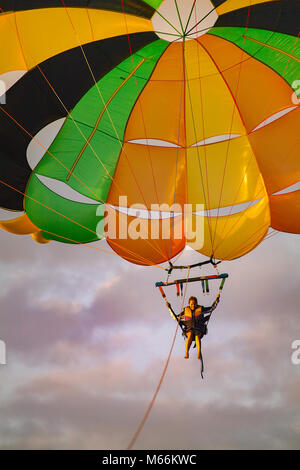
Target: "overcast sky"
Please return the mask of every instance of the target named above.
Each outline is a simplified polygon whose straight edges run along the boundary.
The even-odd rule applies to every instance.
[[[1,231],[1,303],[0,338],[7,343],[7,365],[0,365],[0,440],[2,449],[123,449],[127,447],[152,397],[165,363],[176,327],[154,286],[155,281],[163,279],[161,269],[134,266],[112,255],[98,252],[85,246],[69,246],[53,242],[42,246],[34,243],[30,237],[19,237]],[[209,325],[209,335],[204,339],[205,379],[201,379],[195,349],[188,360],[184,359],[184,340],[179,332],[164,382],[148,420],[135,445],[135,449],[299,449],[300,435],[300,367],[291,363],[292,342],[300,337],[299,306],[300,256],[298,236],[279,234],[259,245],[255,251],[237,261],[224,263],[221,270],[229,272],[231,278],[225,285],[221,301]],[[186,293],[197,295],[206,306],[213,302],[216,291],[203,298],[200,287],[195,284]],[[181,257],[182,261],[194,261],[199,258],[190,250]],[[171,303],[177,310],[181,307],[172,290]],[[97,246],[107,248],[102,241]]]

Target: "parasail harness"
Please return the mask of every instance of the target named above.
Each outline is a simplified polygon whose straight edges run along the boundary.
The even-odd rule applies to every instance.
[[[228,277],[227,273],[220,274],[218,270],[217,266],[221,261],[216,262],[212,256],[209,260],[191,265],[183,266],[175,266],[169,261],[169,267],[165,269],[167,272],[167,278],[165,282],[156,282],[155,286],[159,289],[163,299],[166,303],[171,315],[177,322],[182,331],[182,335],[186,338],[186,329],[185,322],[181,320],[182,311],[180,314],[176,315],[166,297],[163,287],[176,286],[176,291],[177,297],[183,296],[183,287],[192,282],[201,282],[203,295],[209,294],[209,282],[213,280],[221,279],[219,290],[219,294],[220,294]],[[190,278],[189,275],[185,278],[173,280],[170,281],[169,278],[173,270],[179,269],[181,270],[188,269],[188,274],[190,273],[190,269],[197,267],[201,267],[211,263],[218,273],[214,275],[196,277]],[[210,313],[204,317],[203,324],[203,330],[199,339],[206,335],[208,331],[207,327],[213,311],[216,307],[219,301],[218,295],[216,300],[210,309]],[[201,376],[203,379],[204,363],[202,353],[202,348],[200,348],[201,372]],[[197,346],[194,342],[194,348]],[[192,321],[194,321],[194,317],[192,317]],[[204,316],[205,311],[203,313]]]

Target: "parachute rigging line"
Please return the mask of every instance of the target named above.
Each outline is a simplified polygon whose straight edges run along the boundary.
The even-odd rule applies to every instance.
[[[246,250],[252,245],[251,240],[256,235],[262,230],[265,228],[265,224],[261,226],[250,235],[246,243],[238,245],[235,248],[229,252],[228,256],[231,257],[233,256],[232,260],[233,259],[235,259],[237,257],[233,254],[237,251],[241,251],[240,250],[244,251]],[[259,242],[261,241],[257,242],[256,246],[257,246],[262,242]]]
[[[45,80],[48,85],[55,95],[67,113],[67,116],[70,117],[76,127],[79,131],[83,138],[88,142],[88,141],[75,120],[73,119],[72,112],[69,111],[56,91],[42,70],[39,64],[35,65]],[[112,181],[115,179],[110,175],[110,174],[104,165],[98,154],[97,154],[89,142],[89,146],[97,159],[101,164]],[[40,144],[37,139],[33,138],[20,124],[20,127],[31,137],[39,144],[44,148],[44,150],[52,156],[48,150]],[[5,14],[2,8],[0,6],[0,10],[1,14]],[[19,32],[16,24],[16,29],[19,37]],[[17,125],[19,124],[9,115]],[[102,203],[106,204],[103,200],[99,199]],[[27,63],[24,56],[24,61],[27,66]],[[65,5],[64,6],[66,9]]]
[[[189,30],[188,30],[186,34],[188,35],[189,34],[204,20],[212,13],[217,9],[217,5],[212,9],[203,17]],[[195,13],[196,15],[196,11],[195,9]]]
[[[17,189],[0,179],[0,183],[9,188],[21,194],[25,197],[30,199],[40,205],[71,222],[97,235],[98,234],[87,227],[72,219],[59,212],[52,208],[47,206],[41,202],[37,200]],[[43,229],[42,232],[44,232],[58,237],[76,244],[82,245],[88,248],[96,249],[102,252],[115,255],[115,256],[119,256],[117,253],[106,250],[101,249],[97,247],[84,243],[80,242],[52,232]],[[148,266],[152,266],[164,270],[164,268],[157,264],[149,263],[150,260],[134,253],[130,250],[126,248],[126,252],[133,255],[134,260],[137,256],[143,262],[147,262]]]
[[[153,181],[158,205],[159,205],[159,201],[157,185],[154,173],[152,160],[148,143],[148,138],[146,132],[146,126],[141,102],[139,99],[138,103],[140,108],[144,130],[145,136],[146,137],[148,157],[150,162],[151,169]],[[134,68],[134,64],[133,55],[130,38],[129,33],[125,11],[123,0],[122,1],[122,6],[124,17],[127,34],[128,41],[129,47],[132,63],[133,68]],[[136,75],[134,70],[134,74],[137,91],[137,99],[140,95],[140,91],[138,85]],[[152,72],[153,73],[155,67]],[[145,204],[146,206],[147,208],[147,204]]]
[[[37,63],[37,68],[40,72],[51,89],[67,113],[67,116],[70,117],[73,123],[80,133],[86,142],[84,145],[84,151],[87,146],[91,149],[93,153],[104,169],[111,180],[113,182],[119,187],[115,181],[114,177],[109,173],[105,165],[103,164],[102,160],[92,146],[90,142],[93,131],[88,138],[84,135],[78,124],[74,119],[72,115],[72,111],[68,110],[56,91],[49,81],[39,65]],[[77,157],[71,169],[70,169],[66,179],[68,181],[71,175],[73,175],[73,171],[75,167],[75,162],[77,163],[81,155],[81,152],[78,157]],[[104,107],[100,115],[102,118],[102,113],[105,111],[106,107]],[[124,192],[124,191],[119,188],[120,192]]]
[[[151,168],[152,175],[154,186],[156,196],[158,205],[159,207],[159,199],[156,179],[155,178],[152,160],[150,153],[150,149],[148,143],[148,138],[146,132],[146,126],[141,102],[139,99],[139,105],[142,117],[143,126],[147,144],[147,148],[148,156]],[[124,4],[123,0],[121,0],[124,18],[127,34],[128,43],[133,67],[134,69],[134,63],[130,37],[128,29],[127,20],[125,12]],[[135,70],[134,74],[137,90],[137,96],[139,97],[140,93],[136,77]],[[159,246],[159,252],[164,258],[164,254]],[[126,158],[129,165],[128,156],[125,151]],[[144,197],[143,198],[144,202],[147,208],[147,204]],[[172,236],[170,242],[170,247],[172,247]],[[158,253],[158,251],[153,243],[153,246]],[[154,67],[151,76],[155,69]]]
[[[240,214],[236,221],[226,233],[224,232],[229,220],[228,216],[226,219],[223,230],[223,235],[221,240],[220,238],[220,243],[216,247],[217,250],[223,244],[225,240],[233,230],[234,228],[246,214],[246,210],[251,206],[251,200],[244,210]],[[300,35],[300,31],[299,31],[292,49],[289,55],[289,59],[285,67],[282,77],[284,78],[292,58],[294,59],[296,58],[292,55],[299,39]],[[251,162],[251,157],[250,155],[248,163],[244,172],[244,175],[238,189],[230,210],[229,215],[231,215],[233,208],[238,196],[239,191],[242,185],[243,181],[246,176],[248,168]],[[257,199],[259,194],[263,191],[263,188],[260,188],[253,198],[255,200]],[[270,238],[268,235],[263,241]],[[256,231],[252,236],[258,232]]]
[[[187,30],[192,14],[195,7],[196,3],[197,0],[194,0],[189,16],[185,27],[184,32],[185,36],[187,36],[188,35]]]
[[[141,66],[145,61],[147,59],[143,58],[137,65],[133,70],[118,87],[111,96],[106,103],[105,103],[103,108],[99,115],[97,120],[94,126],[93,130],[86,141],[86,142],[78,155],[71,168],[67,176],[66,180],[68,181],[73,173],[74,170],[81,157],[92,139],[96,132],[101,119],[103,115],[107,109],[110,103],[119,91],[128,81],[132,76]]]
[[[57,161],[64,169],[68,170],[68,168],[52,153],[28,131],[10,114],[6,111],[4,107],[0,105],[0,109],[17,125],[34,141],[40,145],[45,151],[47,153]],[[98,196],[82,181],[75,174],[74,176],[82,185],[84,185],[87,190],[100,202],[104,204],[107,204]]]
[[[96,195],[88,186],[75,175],[73,173],[73,167],[69,170],[67,168],[64,164],[47,149],[33,136],[6,111],[0,106],[1,109],[28,135],[36,142],[52,157],[62,166],[69,171],[67,180],[72,175],[82,184],[102,203],[106,206],[108,204]],[[99,95],[103,102],[104,106],[104,111],[106,111],[117,136],[118,140],[122,148],[122,143],[120,140],[110,115],[107,105],[104,101],[88,60],[81,44],[79,40],[77,32],[68,12],[67,8],[63,0],[61,0],[67,15],[70,21],[75,34],[78,40],[78,43],[86,62],[99,94]],[[71,113],[68,110],[45,75],[38,64],[37,65],[38,69],[47,83],[70,117],[83,136],[82,132],[73,118]],[[96,157],[103,167],[114,184],[119,187],[116,183],[114,178],[110,175],[100,159],[84,135],[84,138],[91,148]],[[146,206],[146,202],[135,175],[128,161],[127,153],[124,151],[132,174],[135,181]],[[155,244],[148,240],[146,242],[153,247],[156,252],[164,257],[164,254],[160,248],[161,247],[156,248]],[[130,45],[131,58],[132,56],[132,50]],[[0,9],[1,13],[5,14],[1,8]],[[149,266],[149,260],[145,259]],[[128,36],[129,44],[131,39]],[[128,253],[131,250],[125,249]],[[125,191],[121,191],[121,193],[125,193]],[[139,256],[140,259],[144,258]],[[135,76],[135,71],[133,71],[133,72]],[[150,265],[154,265],[151,262]]]
[[[293,48],[289,57],[289,59],[286,65],[285,69],[283,73],[283,78],[284,78],[288,67],[290,63],[292,58],[295,59],[295,57],[293,55],[294,50],[296,46],[300,36],[300,30],[296,38]]]
[[[191,110],[192,121],[193,123],[193,128],[195,136],[196,142],[198,141],[195,120],[193,107],[192,103],[191,92],[189,84],[189,79],[187,73],[187,68],[186,70],[186,78],[188,93]],[[203,173],[201,165],[200,157],[199,152],[199,148],[200,147],[196,146],[197,156],[200,173],[203,192],[204,200],[205,207],[209,207],[206,198],[204,182]],[[213,251],[213,240],[211,226],[210,219],[208,219],[208,224],[211,243],[212,249]]]
[[[234,117],[236,109],[237,109],[239,113],[239,108],[237,104],[237,98],[239,89],[242,67],[243,63],[242,61],[239,66],[239,71],[238,80],[236,88],[235,95],[234,95],[229,86],[221,70],[219,69],[222,77],[230,93],[233,98],[233,110],[232,114],[230,130],[229,135],[233,134],[232,133],[233,125],[234,121]],[[218,212],[215,227],[214,238],[214,242],[216,236],[218,220],[221,203],[223,192],[225,177],[227,166],[229,153],[229,149],[231,141],[229,138],[227,145],[227,148],[225,161],[222,180],[220,195],[218,207]],[[251,3],[249,4],[246,24],[245,31],[245,35],[247,34],[250,17]],[[244,37],[243,47],[241,54],[241,62],[243,58],[245,47],[245,43],[246,41]],[[215,63],[214,59],[209,54],[214,63]]]
[[[180,99],[180,106],[179,119],[178,126],[177,143],[178,145],[179,146],[180,134],[180,126],[182,111],[183,105],[185,102],[184,95],[183,90],[184,92],[185,74],[185,68],[184,43],[183,45],[183,50],[182,48],[183,58],[183,74],[181,86]],[[176,185],[178,170],[178,165],[179,149],[180,148],[178,147],[176,153],[176,165],[175,172],[174,187],[173,204],[175,207],[176,193]],[[171,221],[171,228],[173,228],[173,230],[171,230],[170,245],[170,258],[172,254],[173,237],[174,227],[174,218],[172,218]]]
[[[83,55],[96,87],[100,98],[104,107],[105,105],[104,99],[94,75],[89,62],[87,58],[82,45],[79,38],[75,27],[70,16],[67,8],[63,0],[61,0],[72,27],[76,36],[78,43]],[[146,201],[144,195],[138,182],[135,174],[129,161],[128,156],[126,152],[123,148],[122,142],[119,136],[116,128],[111,117],[109,110],[106,107],[106,111],[112,126],[116,135],[121,148],[126,158],[128,166],[137,186],[138,189],[146,207],[147,207]],[[159,247],[159,252],[153,243],[153,249],[163,256],[164,254]],[[132,57],[132,50],[130,42],[129,34],[127,33],[128,38],[131,57]],[[124,5],[122,0],[122,5],[125,18],[127,31],[128,31]],[[148,243],[152,243],[149,240]]]
[[[203,138],[203,139],[205,143],[205,122],[204,115],[203,96],[202,85],[200,65],[199,46],[198,40],[197,42],[196,40],[197,46],[196,45],[197,53],[198,64],[199,80],[199,88],[201,103],[202,128]],[[212,249],[212,253],[215,251],[211,235],[211,227],[212,225],[210,209],[210,205],[209,182],[208,176],[207,155],[207,147],[208,146],[204,145],[204,153],[205,167],[207,187],[208,211],[208,219]],[[197,12],[195,8],[195,20],[197,24]],[[197,34],[198,30],[196,27],[196,32]],[[198,138],[196,138],[196,141],[198,141]],[[204,186],[203,188],[203,193],[204,191]],[[199,160],[199,155],[198,158]]]

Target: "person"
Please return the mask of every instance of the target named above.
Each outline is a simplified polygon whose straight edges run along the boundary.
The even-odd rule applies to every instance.
[[[214,302],[210,307],[206,307],[198,305],[197,297],[191,296],[188,304],[179,315],[175,314],[170,304],[166,301],[167,306],[173,319],[175,319],[180,325],[186,337],[186,343],[185,358],[189,359],[189,352],[192,342],[195,341],[198,353],[198,359],[201,359],[201,339],[207,332],[207,323],[213,311],[218,305],[220,298],[220,294],[218,294]]]

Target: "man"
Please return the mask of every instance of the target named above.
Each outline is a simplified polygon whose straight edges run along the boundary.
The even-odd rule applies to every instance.
[[[184,308],[183,312],[178,315],[175,314],[170,304],[166,301],[167,306],[173,319],[175,319],[183,328],[186,338],[186,345],[185,358],[188,359],[190,347],[193,341],[195,341],[197,347],[198,355],[198,359],[201,359],[201,338],[206,334],[207,330],[207,323],[210,317],[212,312],[218,304],[220,299],[220,294],[218,294],[215,301],[210,307],[206,307],[198,305],[197,298],[192,296],[190,297],[188,306]]]

